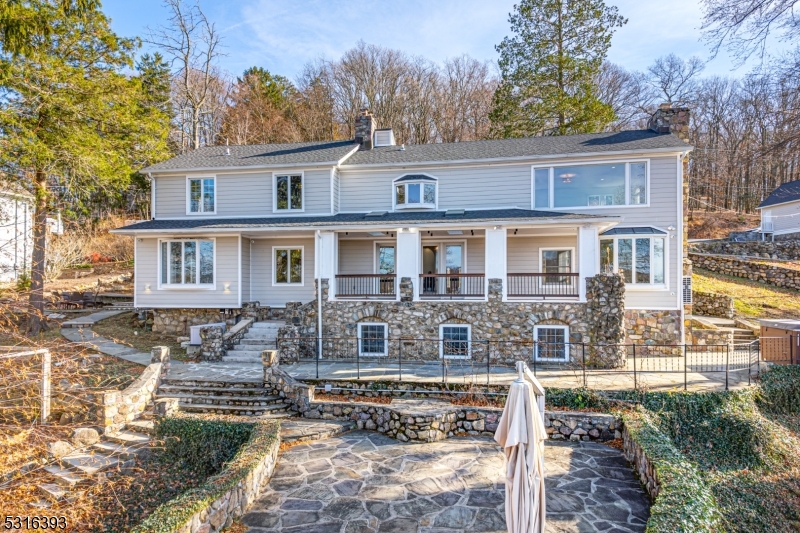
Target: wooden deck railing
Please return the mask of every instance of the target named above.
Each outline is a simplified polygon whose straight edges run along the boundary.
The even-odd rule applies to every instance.
[[[482,273],[478,274],[420,274],[419,284],[419,292],[420,298],[429,299],[438,299],[481,298],[485,296],[485,289],[484,285],[485,275]]]
[[[508,273],[507,278],[508,287],[507,292],[508,297],[562,298],[579,296],[579,282],[580,278],[578,273]]]

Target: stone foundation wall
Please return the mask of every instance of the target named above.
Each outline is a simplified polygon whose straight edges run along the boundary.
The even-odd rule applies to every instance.
[[[658,310],[654,311],[642,310],[625,310],[625,344],[664,345],[677,345],[681,343],[681,310]]]
[[[733,332],[729,330],[717,328],[710,328],[702,324],[695,320],[691,320],[687,329],[686,343],[691,345],[691,350],[696,351],[712,351],[720,353],[729,345],[732,350],[733,338]],[[704,349],[705,346],[712,347]]]
[[[188,335],[191,326],[213,323],[224,322],[229,328],[237,323],[237,316],[242,319],[251,318],[255,321],[274,320],[283,320],[286,313],[285,309],[262,306],[257,302],[244,302],[241,309],[229,309],[227,313],[223,313],[221,309],[202,308],[170,309],[153,309],[154,316],[152,328],[154,332],[182,336]]]
[[[693,313],[702,316],[721,317],[730,319],[734,317],[734,301],[732,297],[726,295],[696,291],[692,291],[693,309]]]
[[[793,239],[780,242],[758,241],[739,242],[723,241],[709,241],[690,244],[691,253],[725,255],[782,260],[800,260],[800,240]]]
[[[757,281],[779,287],[800,290],[800,270],[797,270],[766,262],[758,262],[754,260],[741,259],[733,256],[711,255],[689,254],[696,267],[723,274]]]

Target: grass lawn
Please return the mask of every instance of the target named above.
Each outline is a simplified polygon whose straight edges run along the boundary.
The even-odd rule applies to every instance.
[[[800,313],[800,291],[775,287],[761,283],[740,278],[714,273],[700,269],[695,269],[693,273],[693,287],[696,291],[717,293],[732,296],[735,300],[734,304],[737,315],[754,318],[796,318]]]
[[[95,324],[92,329],[95,333],[119,343],[133,347],[144,352],[150,352],[154,346],[169,346],[171,358],[181,361],[187,361],[186,350],[180,346],[175,335],[169,335],[156,333],[138,328],[132,327],[133,312],[127,312],[105,319]]]

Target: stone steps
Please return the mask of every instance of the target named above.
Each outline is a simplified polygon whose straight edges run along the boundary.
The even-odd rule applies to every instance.
[[[246,416],[257,416],[265,418],[288,418],[294,415],[289,411],[287,405],[275,405],[259,407],[234,406],[222,405],[215,405],[183,403],[178,403],[181,411],[193,413],[209,413],[233,415]]]
[[[44,470],[50,474],[59,485],[71,488],[86,480],[87,479],[69,470],[64,469],[57,465],[53,464],[44,467]]]
[[[259,352],[259,356],[251,355],[240,355],[236,354],[228,356],[224,356],[222,359],[223,363],[251,364],[262,364],[262,359]]]
[[[231,393],[237,393],[244,390],[263,389],[263,382],[260,380],[234,381],[195,380],[165,379],[159,388],[160,391],[163,386],[186,387],[195,387],[206,388],[211,387],[223,389]]]
[[[279,396],[270,395],[256,396],[216,395],[202,395],[187,393],[172,393],[163,395],[159,393],[156,398],[177,398],[181,404],[187,404],[217,406],[237,406],[258,408],[276,405],[284,405],[283,399]]]
[[[198,396],[207,395],[229,395],[233,393],[237,396],[241,397],[252,396],[261,396],[265,394],[265,390],[263,387],[241,388],[233,388],[225,386],[195,386],[173,385],[163,385],[159,387],[158,392],[168,396],[175,394],[182,394],[191,393]]]
[[[242,347],[245,349],[252,349],[250,348],[244,348],[245,347],[254,346],[258,348],[251,348],[253,349],[259,349],[263,350],[268,349],[275,349],[277,340],[276,336],[272,338],[267,337],[249,338],[245,337],[234,348]]]
[[[102,471],[122,465],[122,461],[115,457],[108,456],[102,453],[97,453],[75,452],[61,458],[59,462],[62,468],[87,476],[92,476]]]

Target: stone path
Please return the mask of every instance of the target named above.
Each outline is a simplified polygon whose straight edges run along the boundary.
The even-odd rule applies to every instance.
[[[137,363],[145,366],[150,364],[151,358],[151,354],[142,352],[134,348],[117,343],[96,334],[91,329],[77,328],[62,328],[61,333],[65,338],[72,342],[82,344],[88,348],[104,354],[116,357],[131,362]],[[180,362],[175,361],[171,361],[171,365],[180,365]]]
[[[292,532],[315,533],[452,533],[464,532],[505,533],[504,507],[503,456],[494,441],[486,438],[459,438],[431,444],[405,444],[376,433],[359,431],[326,440],[297,445],[282,454],[270,483],[242,520],[252,533]],[[649,501],[619,450],[595,443],[558,443],[548,440],[545,454],[548,518],[547,533],[603,531],[613,533],[643,532],[649,513]]]
[[[126,312],[125,310],[106,310],[102,311],[97,311],[88,315],[83,316],[68,320],[61,324],[61,328],[67,328],[90,327],[99,321]]]

